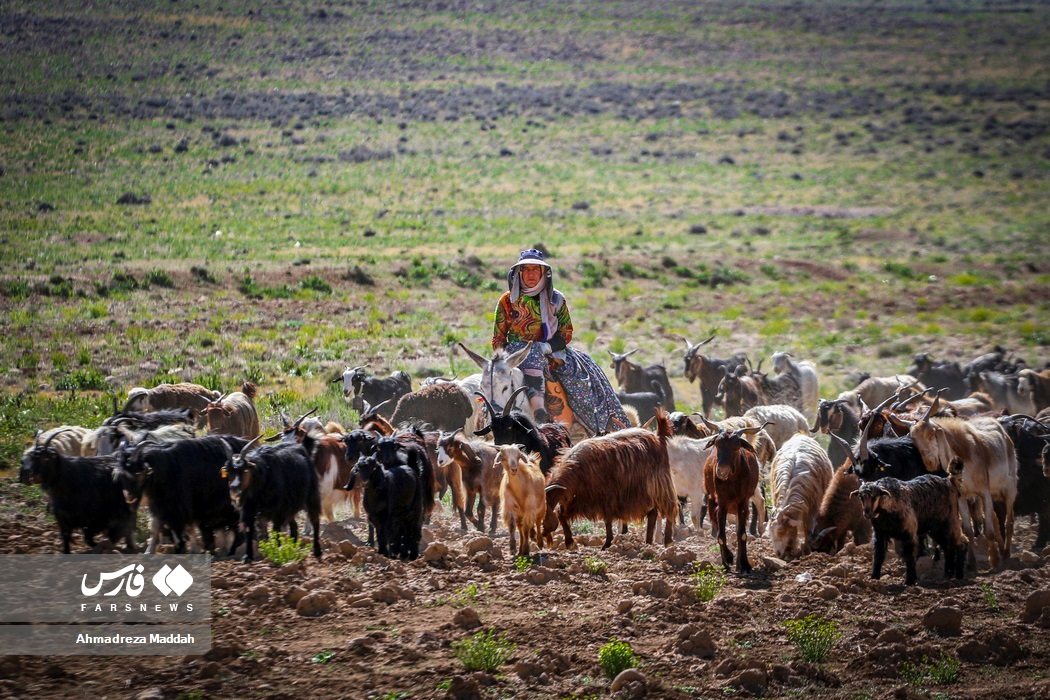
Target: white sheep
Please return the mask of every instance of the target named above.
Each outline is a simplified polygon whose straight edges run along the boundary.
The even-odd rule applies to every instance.
[[[794,407],[783,404],[754,406],[744,413],[744,418],[753,420],[755,425],[761,425],[767,422],[772,423],[766,427],[765,431],[773,442],[776,450],[780,449],[789,439],[800,432],[808,432],[807,418]]]

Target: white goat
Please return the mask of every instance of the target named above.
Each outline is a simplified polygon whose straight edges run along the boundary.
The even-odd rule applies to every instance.
[[[827,454],[815,440],[803,434],[797,434],[785,443],[774,458],[769,482],[773,503],[773,509],[767,530],[776,556],[787,559],[809,552],[808,538],[814,518],[818,512],[825,492],[833,476],[833,470]]]

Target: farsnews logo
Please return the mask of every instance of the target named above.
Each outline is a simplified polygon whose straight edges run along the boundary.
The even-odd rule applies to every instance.
[[[82,577],[81,592],[87,596],[96,596],[108,583],[117,582],[111,589],[103,593],[103,596],[114,596],[124,590],[129,597],[139,597],[146,583],[143,574],[144,568],[142,564],[132,564],[118,570],[99,574],[97,584],[89,586],[87,573]],[[180,597],[189,589],[195,579],[180,563],[174,570],[165,563],[152,578],[153,585],[166,597],[173,593]]]

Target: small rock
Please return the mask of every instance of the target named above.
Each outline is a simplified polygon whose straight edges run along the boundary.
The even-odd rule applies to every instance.
[[[529,661],[519,661],[514,666],[514,673],[518,675],[521,679],[526,679],[540,676],[543,672],[543,668],[537,663]]]
[[[1050,589],[1041,589],[1030,594],[1025,603],[1025,609],[1019,618],[1024,622],[1033,622],[1040,618],[1044,609],[1050,606]]]
[[[203,664],[198,672],[198,676],[203,679],[208,679],[216,677],[222,669],[222,666],[218,663],[213,661],[211,662],[207,662]]]
[[[735,687],[742,688],[746,691],[754,695],[764,695],[768,683],[767,672],[763,669],[750,668],[743,671],[729,680],[727,684]]]
[[[493,545],[493,540],[488,537],[481,536],[470,540],[466,545],[467,554],[472,556],[480,552],[489,550]]]
[[[297,562],[290,562],[283,565],[277,570],[277,575],[283,577],[288,577],[298,573],[304,569],[304,562],[301,561]]]
[[[292,586],[285,594],[284,598],[285,602],[291,606],[297,606],[301,599],[310,593],[305,588],[298,586]]]
[[[827,600],[832,600],[839,597],[841,593],[837,586],[829,585],[820,590],[817,595],[820,599]]]
[[[153,687],[146,690],[142,691],[135,695],[135,700],[163,700],[164,696],[164,693],[162,689],[157,687]]]
[[[212,587],[218,589],[225,589],[229,587],[228,580],[224,577],[220,576],[212,577],[211,582]]]
[[[296,606],[296,611],[299,616],[308,617],[315,617],[324,615],[330,612],[332,605],[331,596],[326,592],[320,591],[316,591],[308,594],[300,599]]]
[[[395,603],[400,599],[400,594],[398,588],[392,585],[387,585],[379,588],[372,592],[372,598],[377,602],[384,603],[388,605]]]
[[[929,610],[924,616],[922,623],[925,628],[932,630],[943,636],[958,636],[961,632],[961,627],[963,616],[962,610],[957,607],[940,605]]]
[[[887,628],[880,633],[876,639],[876,644],[880,645],[897,644],[902,644],[907,642],[908,638],[901,630],[894,628]]]
[[[480,619],[478,614],[473,608],[465,607],[454,614],[453,619],[453,625],[467,629],[473,629],[481,625]]]
[[[477,680],[471,677],[456,676],[452,678],[447,693],[448,697],[458,700],[481,700],[482,696],[480,690]]]
[[[244,599],[248,604],[256,606],[266,604],[270,598],[270,589],[266,586],[261,584],[253,587],[248,590],[244,597]]]
[[[681,568],[695,561],[697,557],[696,553],[687,549],[680,549],[674,546],[666,548],[658,557],[658,560],[665,563],[672,568]]]
[[[545,584],[551,580],[551,573],[541,567],[531,567],[526,573],[526,579],[531,583],[539,585]]]
[[[710,633],[697,627],[693,624],[688,624],[679,628],[677,635],[677,641],[674,647],[675,653],[703,658],[713,658],[716,648],[715,643]]]
[[[616,609],[618,614],[624,615],[629,614],[634,605],[634,602],[628,599],[619,601]]]
[[[423,560],[426,562],[431,563],[443,561],[449,552],[448,547],[440,543],[435,542],[427,546],[423,554]]]
[[[775,572],[782,570],[788,566],[787,562],[781,559],[775,557],[763,556],[761,559],[762,566],[766,571]]]
[[[614,693],[619,692],[627,683],[634,682],[645,684],[647,679],[645,675],[637,669],[633,668],[629,668],[621,672],[615,677],[610,686],[610,691]]]
[[[353,557],[357,553],[358,547],[348,540],[343,540],[338,543],[338,547],[342,555],[347,558]]]

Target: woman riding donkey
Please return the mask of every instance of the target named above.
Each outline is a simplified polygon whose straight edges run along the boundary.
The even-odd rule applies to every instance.
[[[492,348],[513,353],[533,343],[528,355],[518,366],[523,372],[530,404],[537,419],[559,421],[571,426],[574,418],[591,434],[628,427],[628,420],[606,376],[587,354],[569,346],[573,329],[565,297],[553,285],[552,270],[540,250],[530,249],[522,252],[508,274],[508,290],[499,299],[495,313]]]

